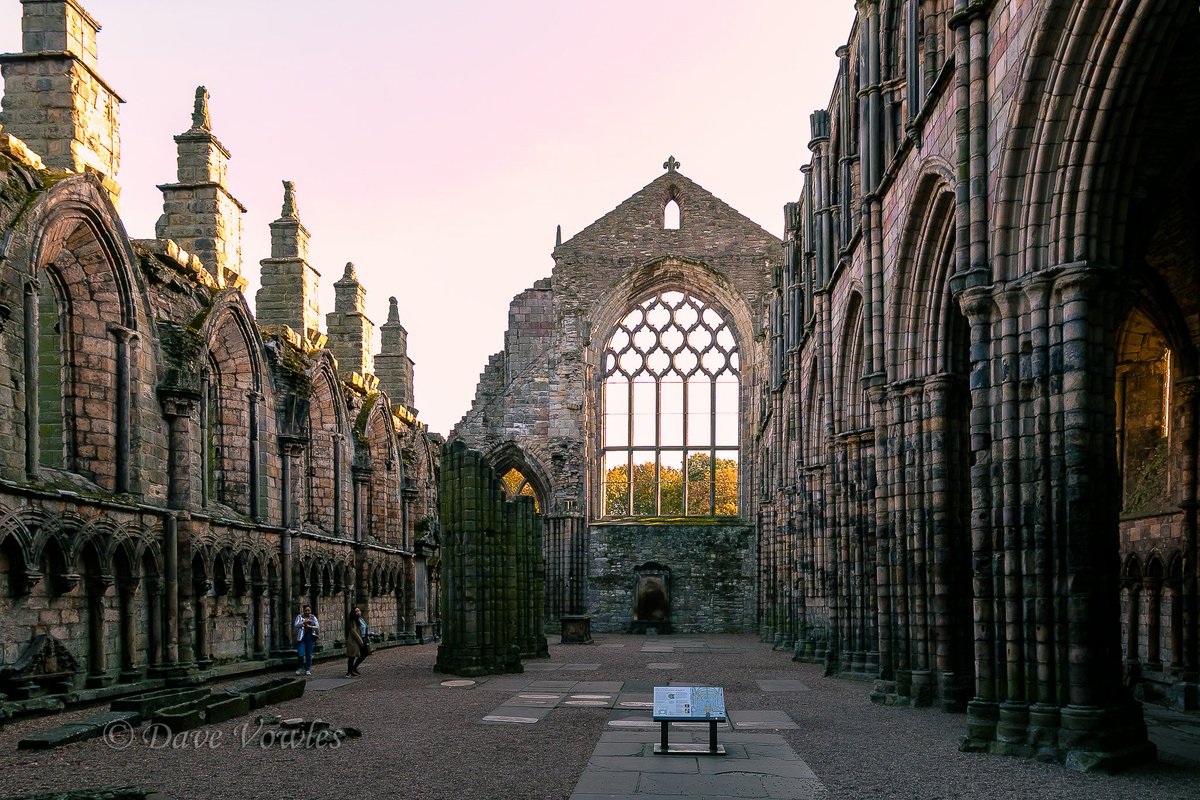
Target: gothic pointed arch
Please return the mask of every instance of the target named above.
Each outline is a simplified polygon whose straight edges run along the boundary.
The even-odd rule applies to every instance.
[[[506,491],[511,496],[530,496],[534,498],[539,512],[546,513],[549,509],[553,496],[551,483],[544,468],[537,459],[526,452],[515,442],[509,441],[496,446],[486,456],[497,476],[501,478]]]
[[[335,536],[347,535],[351,526],[348,522],[351,511],[344,499],[350,496],[353,443],[347,405],[332,355],[324,349],[318,355],[309,371],[312,392],[308,402],[308,444],[305,450],[305,509],[308,522]]]
[[[238,290],[227,290],[216,299],[199,332],[205,348],[205,362],[202,376],[199,461],[202,466],[203,501],[222,504],[237,513],[260,520],[277,519],[278,511],[269,494],[271,485],[270,472],[276,462],[271,456],[275,449],[276,416],[274,395],[267,367],[268,362],[263,343],[243,295]]]
[[[1123,3],[1087,0],[1077,3],[1049,5],[1041,18],[1021,68],[1020,93],[1011,108],[1001,159],[992,250],[999,268],[996,278],[1016,278],[1041,269],[1087,260],[1102,265],[1118,265],[1127,260],[1126,237],[1139,234],[1135,226],[1123,224],[1138,203],[1149,205],[1137,199],[1134,184],[1164,170],[1180,173],[1195,157],[1189,153],[1181,164],[1179,147],[1151,146],[1154,136],[1178,136],[1196,127],[1196,104],[1180,100],[1196,84],[1188,69],[1167,71],[1165,66],[1195,39],[1197,22],[1194,6],[1157,0]],[[1170,110],[1146,107],[1153,86],[1179,82],[1180,91],[1164,91],[1171,99]]]
[[[24,366],[26,375],[23,425],[27,476],[36,476],[42,467],[75,473],[107,491],[131,492],[143,489],[146,480],[137,468],[141,457],[140,444],[148,438],[133,433],[154,424],[155,416],[146,399],[157,372],[153,338],[139,339],[149,331],[149,307],[133,253],[109,198],[92,176],[75,176],[51,185],[8,233],[5,244],[6,258],[23,273],[23,301],[25,305]]]
[[[397,435],[397,422],[388,397],[380,392],[369,398],[360,415],[370,473],[368,488],[368,510],[366,515],[369,536],[378,543],[403,547],[408,534],[408,528],[402,496],[405,476]]]

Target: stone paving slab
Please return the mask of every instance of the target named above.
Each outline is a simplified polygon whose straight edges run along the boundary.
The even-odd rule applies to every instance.
[[[727,750],[726,757],[653,755],[653,745],[658,739],[656,732],[608,731],[603,733],[581,778],[570,796],[571,800],[676,800],[683,797],[693,800],[727,800],[731,798],[769,798],[773,800],[814,800],[825,796],[824,788],[805,762],[799,758],[783,738],[775,734],[727,734],[721,738]],[[678,741],[707,742],[706,734],[678,732]]]
[[[623,687],[623,682],[619,681],[582,681],[575,684],[574,691],[579,692],[589,692],[618,693],[622,691]]]
[[[647,668],[653,670],[673,670],[682,668],[682,663],[672,662],[654,662],[647,664]]]
[[[562,671],[595,671],[599,670],[601,665],[598,663],[569,663],[562,666]]]
[[[798,727],[787,713],[776,710],[730,710],[727,715],[737,730],[764,729],[773,729],[777,730],[794,729]]]
[[[573,691],[578,682],[573,681],[535,681],[522,688],[526,691],[537,692],[562,692],[564,693]]]
[[[505,706],[552,708],[557,706],[567,695],[555,693],[526,692],[511,697],[504,702]]]
[[[616,702],[616,694],[588,693],[574,693],[567,696],[561,703],[562,706],[579,707],[612,708]]]
[[[523,665],[526,672],[548,672],[561,671],[564,667],[564,663],[531,662]]]
[[[336,679],[321,678],[317,679],[310,679],[307,683],[307,691],[324,691],[339,688],[357,682],[359,678],[344,678]],[[473,687],[457,687],[460,688],[475,688]]]
[[[811,691],[804,682],[797,680],[757,680],[756,683],[762,692],[784,692]]]
[[[622,643],[601,643],[597,646],[604,648],[624,648],[626,644]]]
[[[494,691],[504,691],[508,692],[517,691],[524,689],[532,683],[532,679],[525,677],[502,677],[498,678],[494,678],[480,684],[478,688]]]
[[[493,710],[480,721],[486,724],[534,724],[544,718],[553,709],[549,708],[539,708],[502,705]]]

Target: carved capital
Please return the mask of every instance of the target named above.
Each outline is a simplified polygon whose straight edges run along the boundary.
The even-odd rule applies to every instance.
[[[190,417],[194,411],[200,398],[200,393],[194,390],[177,387],[159,387],[157,394],[165,418]]]

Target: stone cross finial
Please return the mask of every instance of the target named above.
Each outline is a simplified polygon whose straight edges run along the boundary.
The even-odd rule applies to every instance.
[[[387,321],[389,323],[398,323],[399,321],[397,298],[393,296],[389,298],[389,309]]]
[[[295,184],[291,181],[283,181],[284,193],[283,207],[281,214],[281,218],[298,218],[298,214],[295,196]]]
[[[666,162],[663,163],[663,168],[667,170],[670,173],[676,172],[681,163],[677,161],[673,155],[671,155]]]
[[[192,115],[192,130],[211,131],[211,122],[209,114],[208,104],[209,94],[204,86],[198,86],[195,92],[194,108]]]

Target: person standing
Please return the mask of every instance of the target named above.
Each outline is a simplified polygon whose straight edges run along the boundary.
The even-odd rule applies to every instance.
[[[319,621],[316,615],[312,613],[310,605],[304,605],[301,612],[294,621],[294,629],[296,633],[297,648],[300,661],[300,665],[296,671],[297,675],[311,675],[313,651],[319,631]]]
[[[367,641],[367,626],[360,609],[357,605],[352,611],[347,621],[346,629],[347,677],[356,677],[360,675],[357,668],[369,652]]]

